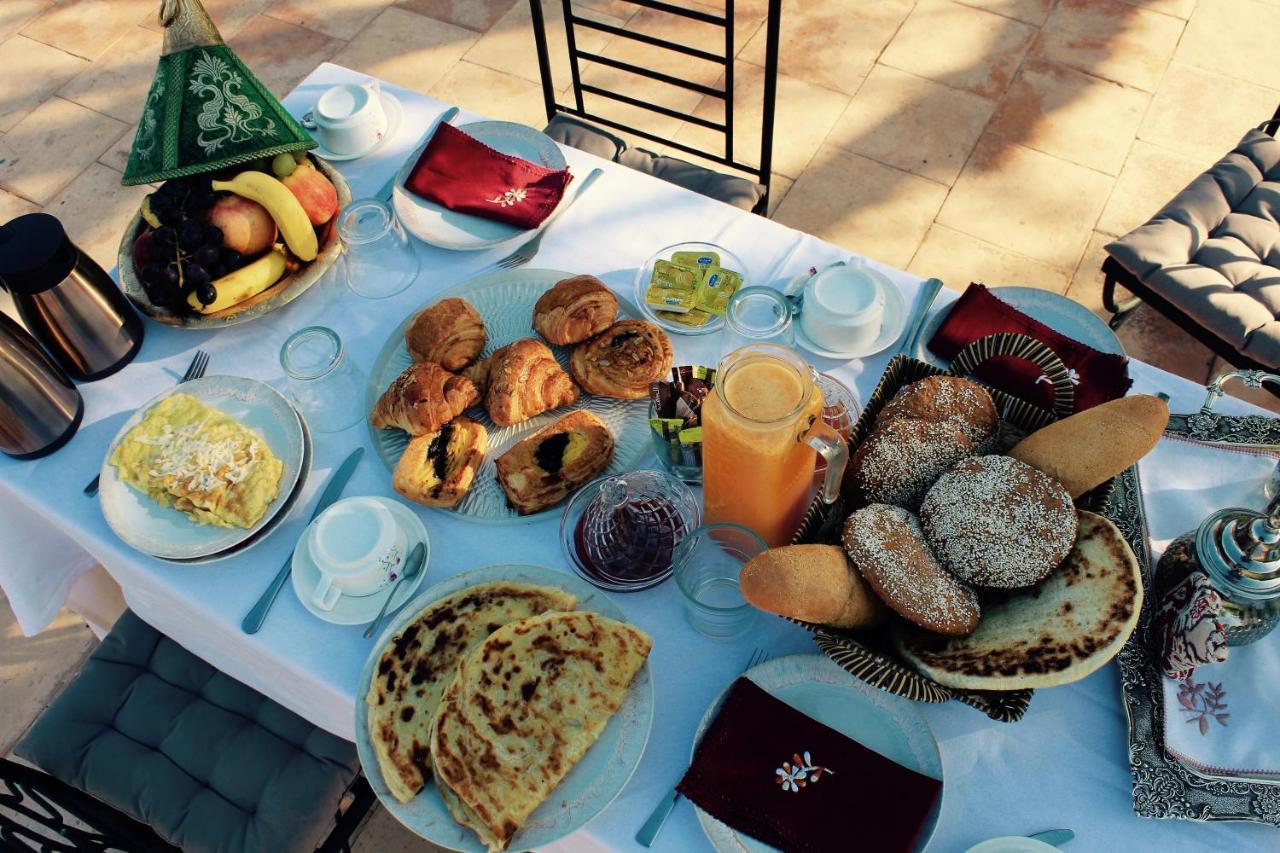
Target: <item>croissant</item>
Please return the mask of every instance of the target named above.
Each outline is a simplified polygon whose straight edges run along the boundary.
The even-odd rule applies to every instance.
[[[497,476],[510,504],[521,516],[539,512],[552,506],[605,469],[614,454],[614,439],[605,424],[590,411],[580,409],[571,412],[514,445],[496,460]]]
[[[474,361],[483,350],[486,340],[484,321],[475,308],[463,299],[451,297],[419,312],[405,331],[406,346],[414,361],[438,363],[447,370],[456,371]]]
[[[514,342],[494,352],[488,359],[485,407],[494,425],[508,426],[528,419],[549,409],[572,404],[579,399],[579,391],[567,373],[562,369],[546,345],[532,338],[526,338]],[[476,374],[484,373],[485,368],[481,368]]]
[[[575,381],[588,393],[623,399],[639,399],[648,395],[650,384],[666,375],[673,361],[673,350],[668,336],[657,325],[641,320],[624,320],[614,324],[601,334],[575,348],[570,359],[570,371]]]
[[[461,414],[435,432],[414,437],[408,444],[394,470],[392,482],[393,489],[405,498],[432,507],[454,507],[463,499],[471,487],[488,450],[487,432],[483,425]]]
[[[378,429],[399,428],[415,436],[434,432],[479,400],[479,394],[470,380],[450,373],[436,363],[413,363],[393,382],[377,401],[370,417],[372,425]]]
[[[617,298],[602,281],[591,275],[579,275],[560,281],[538,299],[534,309],[533,328],[549,343],[557,345],[575,344],[590,338],[607,328],[617,316],[618,308]]]

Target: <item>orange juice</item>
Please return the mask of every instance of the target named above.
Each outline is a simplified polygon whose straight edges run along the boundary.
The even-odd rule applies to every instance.
[[[707,398],[702,409],[705,522],[734,522],[757,532],[772,548],[789,543],[814,495],[815,451],[807,436],[822,410],[823,399],[806,364],[787,349],[769,345],[751,345],[736,351],[723,359],[714,391]]]

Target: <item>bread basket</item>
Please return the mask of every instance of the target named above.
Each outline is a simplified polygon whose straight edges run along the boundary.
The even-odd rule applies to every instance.
[[[849,446],[855,448],[870,434],[880,410],[903,386],[932,375],[970,376],[985,361],[1001,356],[1028,360],[1039,366],[1054,392],[1054,411],[1048,411],[998,389],[988,388],[1001,414],[1000,449],[1006,450],[1027,434],[1074,412],[1074,388],[1065,365],[1049,347],[1028,336],[1012,333],[999,333],[974,341],[958,354],[947,371],[911,357],[897,356],[891,360],[852,431]],[[815,643],[825,655],[862,681],[913,701],[942,702],[955,699],[977,708],[996,721],[1011,722],[1021,718],[1029,704],[1033,690],[995,691],[964,691],[945,687],[922,675],[895,653],[885,628],[858,632],[826,626],[799,623],[813,631]],[[859,508],[844,494],[829,506],[815,497],[793,539],[793,543],[839,543],[842,522],[852,510]],[[1077,507],[1096,510],[1105,504],[1114,481],[1103,484],[1077,501]]]

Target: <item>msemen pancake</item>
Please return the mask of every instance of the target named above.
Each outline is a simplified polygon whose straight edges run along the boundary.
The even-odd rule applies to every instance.
[[[473,827],[491,851],[503,850],[517,831],[596,741],[611,716],[621,707],[632,680],[643,665],[651,647],[651,639],[638,629],[594,613],[580,611],[568,613],[549,613],[512,623],[494,632],[464,659],[440,706],[431,734],[431,753],[437,784],[451,790],[444,800],[460,823]]]
[[[383,652],[366,698],[368,727],[379,767],[389,790],[400,802],[408,802],[422,789],[432,769],[427,735],[441,696],[468,651],[505,624],[551,610],[571,610],[577,597],[557,588],[510,582],[495,582],[468,587],[431,604],[397,634]]]
[[[198,523],[226,527],[254,528],[278,496],[283,464],[260,437],[228,415],[207,406],[190,394],[175,393],[155,405],[125,436],[110,456],[110,463],[117,467],[120,479],[143,492],[163,506],[172,506],[188,515]]]
[[[1084,678],[1115,656],[1136,627],[1143,596],[1139,563],[1118,529],[1104,517],[1081,510],[1077,542],[1063,562],[1046,580],[1033,587],[1002,593],[989,601],[984,598],[982,618],[977,628],[968,637],[945,637],[900,625],[895,631],[895,643],[904,657],[929,678],[949,688],[982,690],[1009,690],[1055,686]]]

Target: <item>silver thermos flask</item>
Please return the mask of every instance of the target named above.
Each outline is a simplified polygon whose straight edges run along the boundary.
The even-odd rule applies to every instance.
[[[91,258],[79,251],[56,218],[40,212],[21,216],[0,227],[0,284],[8,291],[25,326],[74,380],[91,381],[108,376],[127,364],[137,353],[144,337],[141,319],[106,272]]]
[[[0,311],[0,451],[20,459],[34,458],[51,453],[61,447],[75,434],[83,416],[83,401],[72,382],[26,331],[7,315]]]

